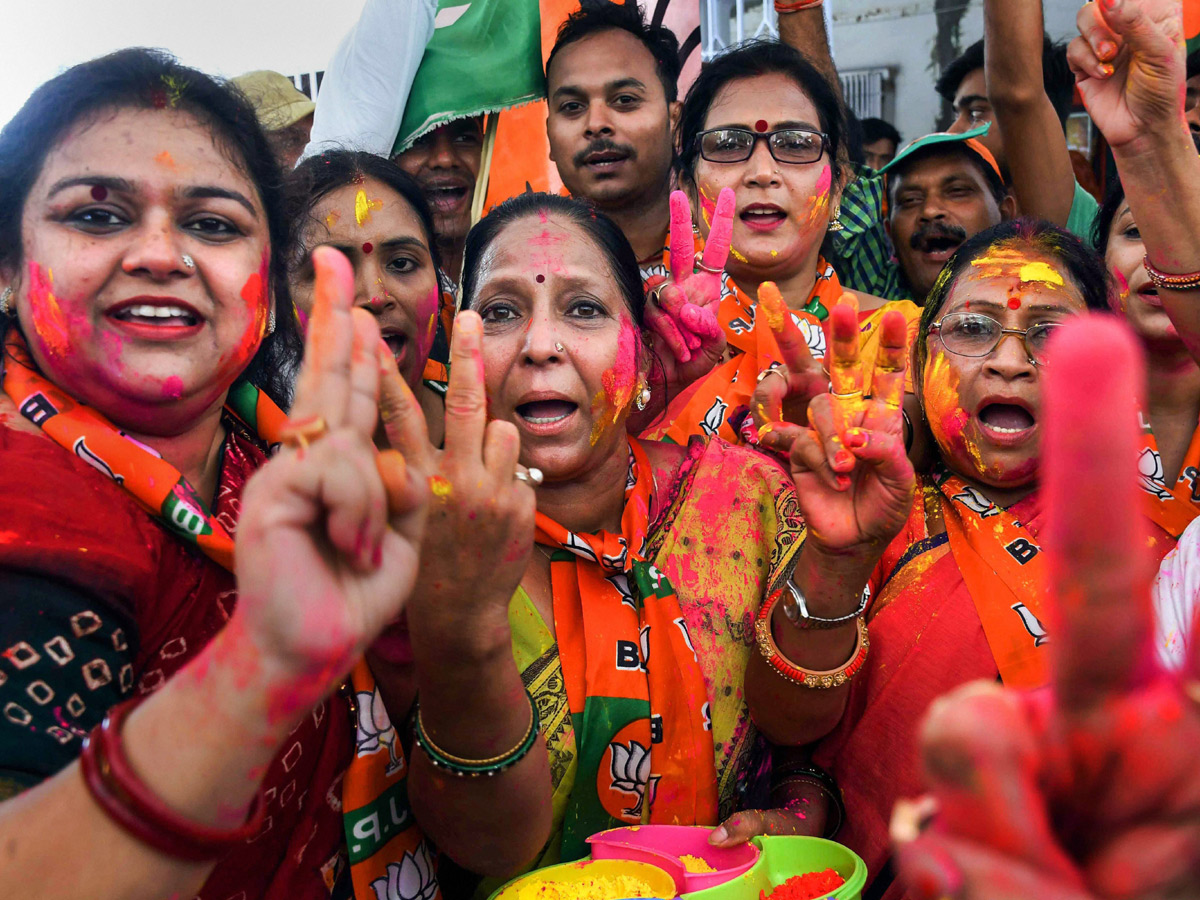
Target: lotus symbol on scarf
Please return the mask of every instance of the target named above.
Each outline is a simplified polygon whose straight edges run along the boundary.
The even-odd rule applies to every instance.
[[[700,425],[701,429],[708,435],[715,435],[723,423],[728,404],[719,397],[717,397],[710,408],[706,413]]]
[[[370,884],[378,900],[433,900],[438,890],[426,844],[422,841],[415,852],[406,852],[399,863],[388,863],[386,876],[376,879]]]
[[[1149,448],[1144,448],[1138,460],[1138,471],[1140,483],[1144,490],[1162,500],[1170,500],[1172,495],[1165,488],[1165,477],[1160,454]]]
[[[793,315],[793,319],[806,342],[814,358],[819,359],[825,355],[827,347],[824,330],[821,326],[812,324],[808,319]]]
[[[386,769],[386,775],[393,775],[405,765],[396,752],[397,735],[388,715],[378,688],[371,692],[357,692],[356,756],[368,756],[386,748],[389,756],[389,763]]]
[[[627,746],[618,742],[609,743],[612,756],[611,766],[612,789],[638,795],[638,800],[634,807],[622,811],[627,816],[641,819],[647,785],[651,781],[650,770],[651,757],[649,748],[635,741],[631,741]]]

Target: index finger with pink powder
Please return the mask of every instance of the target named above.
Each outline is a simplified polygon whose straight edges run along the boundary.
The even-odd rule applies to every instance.
[[[670,194],[670,229],[669,233],[670,275],[672,283],[680,284],[693,274],[694,265],[695,245],[691,207],[687,196],[683,191],[677,190]]]
[[[1134,464],[1141,447],[1137,415],[1139,386],[1145,383],[1144,365],[1134,337],[1121,321],[1088,316],[1064,325],[1053,341],[1043,377],[1043,450],[1041,479],[1046,520],[1042,542],[1048,555],[1052,676],[1060,709],[1067,714],[1086,712],[1145,677],[1151,659],[1152,612],[1149,592],[1152,569],[1143,514],[1144,503]]]

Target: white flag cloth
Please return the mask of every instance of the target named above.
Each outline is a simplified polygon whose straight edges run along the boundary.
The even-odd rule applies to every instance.
[[[411,87],[428,41],[433,34],[437,0],[366,0],[359,20],[341,42],[326,70],[318,95],[310,141],[300,159],[339,147],[365,151],[386,157],[390,156]]]

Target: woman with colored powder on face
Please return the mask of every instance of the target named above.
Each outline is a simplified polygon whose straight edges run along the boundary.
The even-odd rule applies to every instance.
[[[577,200],[526,193],[495,208],[467,237],[463,311],[456,320],[450,383],[479,379],[471,401],[447,405],[447,433],[426,540],[455,552],[424,555],[415,603],[407,608],[421,695],[409,791],[421,827],[448,857],[473,872],[503,878],[525,867],[586,856],[588,835],[610,827],[648,822],[715,826],[736,809],[774,807],[745,819],[764,832],[809,833],[824,823],[785,809],[794,798],[786,790],[767,798],[767,748],[752,722],[742,675],[754,657],[753,621],[765,599],[788,581],[803,529],[788,472],[771,458],[716,440],[695,439],[685,447],[630,438],[625,425],[631,411],[644,404],[650,360],[640,336],[644,297],[633,252],[614,223]],[[409,413],[387,416],[393,445],[415,460],[421,457],[420,415],[409,401]],[[519,473],[536,491],[513,494],[512,467],[518,459],[538,475]]]
[[[377,454],[371,440],[377,419],[380,332],[371,317],[353,313],[349,265],[332,249],[319,255],[315,323],[290,422],[283,412],[300,352],[281,253],[287,232],[276,164],[251,108],[239,94],[155,51],[127,50],[70,69],[41,87],[0,134],[0,335],[4,348],[0,402],[0,608],[0,643],[11,649],[0,665],[0,699],[9,719],[0,746],[0,840],[6,848],[0,891],[5,896],[123,898],[264,896],[321,897],[351,880],[341,808],[358,809],[338,785],[384,784],[385,748],[376,781],[355,774],[354,723],[346,699],[330,696],[384,625],[399,613],[415,575],[425,494],[394,454]],[[409,859],[427,861],[415,832],[407,832]],[[358,874],[375,859],[359,852],[352,867]],[[398,868],[406,857],[391,845],[388,857]]]
[[[313,295],[312,251],[323,244],[335,247],[350,259],[355,271],[355,304],[375,316],[401,374],[418,399],[435,443],[442,443],[448,352],[446,324],[455,304],[440,266],[430,211],[418,184],[391,161],[362,151],[331,150],[303,161],[288,177],[285,188],[294,235],[290,263],[290,282],[293,299],[303,318],[310,313]]]
[[[828,231],[837,226],[845,149],[845,128],[836,94],[822,75],[795,50],[778,42],[756,41],[727,52],[706,65],[685,98],[676,132],[678,176],[703,238],[730,242],[724,287],[714,304],[729,347],[724,362],[678,395],[644,435],[684,443],[692,434],[716,434],[730,441],[743,440],[738,424],[745,422],[759,376],[783,361],[776,345],[785,326],[810,352],[809,368],[818,372],[828,344],[828,315],[843,293],[836,274],[821,254]],[[919,310],[911,303],[887,303],[878,297],[858,296],[865,360],[873,360],[878,349],[881,318],[888,309],[901,311],[914,329]],[[764,386],[778,387],[777,403],[789,387],[796,393],[789,406],[802,407],[799,391],[813,382],[797,371],[792,377],[765,379]],[[732,192],[732,235],[718,229],[722,192]],[[687,319],[677,318],[676,327],[687,334]],[[662,304],[670,311],[682,307],[679,300]],[[673,221],[683,196],[673,201]],[[745,432],[757,438],[751,422]]]
[[[1097,257],[1069,234],[1045,223],[1017,220],[981,233],[964,244],[951,259],[927,301],[921,319],[914,381],[939,454],[932,471],[918,477],[910,499],[887,493],[873,502],[855,486],[853,508],[839,513],[840,492],[826,480],[796,477],[811,536],[842,529],[885,500],[899,504],[899,535],[842,551],[840,581],[853,585],[870,630],[871,653],[861,676],[839,693],[840,708],[812,708],[809,695],[792,692],[790,726],[770,735],[781,744],[803,744],[829,732],[813,749],[813,762],[827,769],[842,789],[848,818],[838,839],[865,858],[871,878],[890,878],[887,822],[895,799],[919,792],[915,747],[917,725],[932,698],[972,678],[1002,679],[1006,685],[1029,687],[1044,682],[1046,627],[1040,613],[1044,563],[1038,543],[1042,519],[1037,489],[1041,408],[1040,382],[1049,339],[1056,325],[1089,309],[1107,309],[1109,281]],[[849,455],[864,439],[830,419],[817,418],[794,439],[792,458],[816,441],[827,463],[819,455],[815,470],[859,478]],[[900,897],[903,887],[885,881],[871,889],[881,896]],[[849,627],[809,633],[835,636]],[[835,391],[853,393],[840,385],[835,366]]]

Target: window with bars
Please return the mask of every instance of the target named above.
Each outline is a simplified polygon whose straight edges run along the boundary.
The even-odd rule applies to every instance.
[[[843,95],[847,106],[860,119],[871,117],[884,117],[884,103],[885,89],[890,79],[889,69],[884,68],[871,68],[845,71],[839,73]]]

